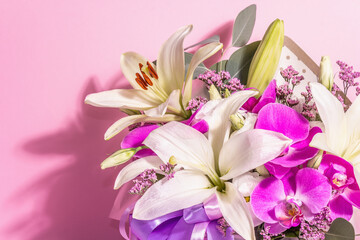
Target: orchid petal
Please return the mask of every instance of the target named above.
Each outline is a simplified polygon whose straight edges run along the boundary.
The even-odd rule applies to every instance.
[[[138,89],[117,89],[113,90],[105,91],[102,92],[90,94],[86,96],[85,103],[94,106],[98,107],[121,108],[125,108],[137,110],[145,110],[156,106],[161,103],[156,99],[149,95],[145,91]]]
[[[205,104],[199,112],[197,118],[203,116],[203,118],[209,125],[208,138],[210,142],[214,152],[214,156],[218,156],[223,145],[227,141],[229,137],[231,123],[229,119],[230,115],[236,113],[243,103],[247,101],[248,98],[257,94],[257,91],[245,90],[233,94],[229,97],[225,99],[217,100],[212,100]]]
[[[221,49],[222,49],[223,45],[223,44],[218,42],[215,42],[208,44],[198,49],[192,58],[188,68],[187,75],[185,80],[184,93],[184,100],[183,104],[186,106],[189,101],[190,101],[192,92],[192,82],[193,74],[197,66],[202,62],[213,55]]]
[[[136,203],[133,214],[133,218],[141,220],[147,220],[154,219],[160,216],[201,203],[215,193],[215,188],[210,188],[211,185],[206,176],[197,171],[182,170],[175,173],[174,178],[170,179],[165,178],[156,183],[148,189],[145,193]]]
[[[168,161],[170,157],[174,156],[176,159],[176,163],[188,169],[199,169],[207,173],[213,169],[214,164],[213,153],[210,144],[204,135],[191,127],[179,122],[171,122],[151,132],[144,142],[144,144],[154,151],[164,162]]]
[[[347,138],[342,136],[347,132],[345,128],[343,120],[345,116],[343,107],[333,94],[320,83],[310,83],[311,91],[318,110],[320,116],[325,127],[325,132],[327,136],[328,142],[328,146],[334,151],[338,153],[342,152],[344,149],[348,140]]]
[[[329,207],[331,211],[330,213],[330,217],[333,219],[339,218],[343,218],[349,221],[351,217],[353,214],[353,208],[351,204],[352,203],[350,203],[344,199],[342,195],[339,196],[333,199],[329,202]]]
[[[170,94],[173,90],[178,89],[182,90],[183,86],[185,70],[184,61],[184,57],[183,42],[185,37],[190,33],[192,29],[192,25],[188,25],[181,28],[176,31],[162,46],[159,53],[157,61],[157,72],[159,76],[159,83],[162,89],[164,89],[166,93]]]
[[[139,159],[138,159],[125,166],[120,172],[115,180],[114,189],[119,189],[122,185],[131,180],[135,178],[140,174],[147,169],[159,169],[159,166],[164,163],[156,156],[148,156],[150,157],[146,157]]]
[[[124,117],[117,121],[112,125],[109,127],[105,134],[105,140],[109,140],[110,139],[127,127],[133,124],[140,122],[153,122],[151,123],[158,122],[166,122],[173,121],[182,120],[182,118],[178,116],[169,114],[165,114],[164,116],[160,117],[151,117],[144,115],[135,115]]]
[[[232,183],[226,182],[226,192],[224,193],[216,191],[216,193],[220,209],[225,219],[229,224],[239,235],[245,239],[250,240],[252,239],[255,240],[255,235],[253,222],[251,214],[249,211],[247,204],[244,198],[238,191]]]
[[[122,149],[127,148],[135,148],[141,146],[143,142],[150,133],[151,132],[155,129],[159,127],[160,126],[153,124],[155,125],[150,125],[139,127],[131,131],[126,135],[121,143],[121,147]]]
[[[134,89],[141,89],[140,85],[135,81],[136,75],[136,73],[140,73],[139,63],[145,66],[148,61],[147,60],[147,59],[142,56],[141,55],[134,52],[127,52],[123,54],[122,53],[120,60],[120,64],[122,72],[128,81]],[[142,90],[142,92],[146,92],[144,91]]]
[[[144,111],[144,112],[147,116],[156,117],[160,117],[164,115],[167,111],[169,105],[172,106],[177,106],[179,110],[180,108],[179,102],[180,98],[180,90],[178,89],[173,91],[172,91],[167,100],[163,103],[154,108],[149,109]]]
[[[220,172],[222,176],[221,179],[226,180],[236,177],[266,163],[279,155],[290,145],[292,141],[281,133],[279,133],[261,129],[254,129],[242,133],[233,137],[227,142],[224,145],[220,153],[219,160]]]

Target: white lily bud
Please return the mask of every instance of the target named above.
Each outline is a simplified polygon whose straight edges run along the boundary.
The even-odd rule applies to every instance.
[[[330,59],[328,56],[322,56],[320,64],[320,74],[319,78],[321,83],[330,91],[332,90],[333,82],[333,72]]]
[[[114,153],[109,157],[104,160],[100,165],[101,165],[101,169],[104,169],[116,166],[126,162],[132,158],[138,150],[139,149],[133,148],[126,148],[128,149],[123,149],[119,150]]]
[[[210,100],[213,100],[222,99],[222,98],[219,92],[216,87],[212,84],[209,89],[208,91],[210,95]]]

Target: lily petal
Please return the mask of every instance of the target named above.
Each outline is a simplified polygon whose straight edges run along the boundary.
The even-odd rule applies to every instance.
[[[169,114],[165,114],[164,116],[158,117],[152,117],[144,115],[135,115],[124,117],[117,121],[112,125],[109,127],[104,136],[105,140],[109,140],[110,139],[127,127],[133,124],[140,122],[153,122],[151,123],[160,122],[165,122],[182,120],[184,118],[175,115]]]
[[[159,83],[162,89],[164,89],[166,93],[170,94],[173,90],[178,89],[182,90],[183,86],[185,70],[184,61],[184,57],[183,42],[185,37],[190,33],[192,29],[192,25],[188,25],[180,28],[163,44],[160,50],[157,61],[157,72],[159,76]]]
[[[154,98],[150,95],[146,94],[146,91],[141,90],[137,89],[116,89],[114,90],[104,91],[102,92],[90,94],[86,96],[85,103],[94,106],[98,107],[121,108],[127,108],[137,110],[144,110],[155,107],[161,103],[159,100]]]
[[[237,135],[229,139],[224,145],[220,152],[219,161],[220,172],[222,176],[221,179],[226,180],[236,177],[264,164],[280,155],[293,141],[280,133],[270,131],[261,129],[252,129]]]
[[[173,91],[172,91],[166,102],[165,102],[154,108],[146,110],[144,112],[147,116],[158,117],[163,116],[166,112],[168,108],[169,105],[172,106],[176,105],[176,106],[180,107],[179,103],[180,97],[180,90],[178,89]],[[176,104],[177,102],[177,105]]]
[[[326,87],[319,83],[310,83],[311,91],[318,110],[320,116],[324,124],[325,128],[325,132],[327,136],[327,143],[329,147],[338,153],[342,152],[346,146],[347,138],[342,136],[347,133],[347,131],[344,125],[344,120],[343,122],[345,116],[344,112],[343,107],[339,101],[331,93]]]
[[[360,97],[357,97],[355,101],[351,104],[350,108],[347,110],[346,115],[347,122],[348,126],[348,132],[352,134],[354,137],[354,139],[359,139],[360,137],[360,129],[359,125],[360,119]]]
[[[226,182],[226,191],[227,192],[223,193],[216,191],[217,198],[219,203],[219,206],[224,218],[229,224],[239,235],[245,239],[250,240],[255,240],[255,235],[253,222],[252,217],[248,209],[247,204],[244,198],[238,191],[232,183]]]
[[[217,157],[224,143],[228,140],[229,136],[231,123],[230,120],[230,115],[235,113],[240,108],[242,104],[246,102],[248,98],[257,94],[257,91],[245,90],[233,94],[229,97],[225,99],[218,100],[214,100],[210,101],[204,105],[198,113],[197,118],[202,117],[209,125],[208,138],[211,144],[214,151],[214,155]],[[208,106],[211,106],[210,110]]]
[[[123,168],[119,173],[115,181],[114,188],[115,189],[119,189],[122,185],[131,180],[135,178],[140,174],[147,169],[159,169],[159,166],[164,163],[156,156],[148,156],[150,157],[146,157],[139,159],[138,159],[132,162]]]
[[[193,74],[197,66],[202,62],[213,55],[221,49],[223,48],[223,44],[218,42],[214,42],[204,46],[197,50],[197,51],[192,58],[188,68],[187,75],[185,79],[184,94],[183,103],[185,107],[189,101],[190,101],[192,92],[192,82]]]
[[[140,63],[145,66],[146,66],[147,61],[148,60],[139,54],[134,52],[125,52],[127,53],[122,54],[120,60],[120,64],[122,72],[128,81],[134,89],[142,89],[139,85],[135,80],[136,77],[136,73],[140,73],[139,64]],[[142,91],[145,92],[147,91]]]
[[[164,162],[167,162],[172,155],[176,158],[176,163],[188,169],[200,169],[206,173],[212,170],[214,165],[213,152],[209,143],[205,136],[198,131],[187,125],[177,122],[170,122],[160,128],[153,130],[145,140],[144,144],[154,151]]]
[[[327,137],[325,133],[317,133],[313,138],[309,145],[309,146],[323,150],[329,153],[337,154],[328,146],[327,141]]]
[[[148,189],[145,193],[136,203],[133,213],[133,218],[141,220],[148,220],[156,218],[171,212],[190,207],[197,204],[201,203],[209,197],[215,192],[215,188],[210,188],[211,186],[206,176],[197,171],[182,170],[175,173],[174,178],[169,180],[165,178],[156,183]]]

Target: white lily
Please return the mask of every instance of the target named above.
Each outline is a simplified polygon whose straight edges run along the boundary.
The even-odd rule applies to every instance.
[[[246,239],[255,239],[253,221],[244,198],[234,185],[228,180],[246,173],[251,170],[278,156],[292,141],[280,133],[259,129],[248,130],[229,139],[230,122],[223,119],[234,113],[249,97],[258,94],[253,91],[243,91],[234,94],[228,98],[217,101],[217,106],[212,109],[213,118],[209,118],[209,134],[208,139],[201,133],[186,125],[178,122],[171,122],[151,132],[143,143],[153,150],[164,163],[168,162],[171,157],[175,157],[177,165],[185,169],[177,171],[171,180],[164,179],[152,185],[136,203],[133,214],[133,218],[145,220],[153,219],[171,212],[186,208],[202,202],[215,193],[217,197],[220,209],[225,219],[236,232]],[[133,163],[127,166],[133,174],[128,174],[128,170],[122,170],[119,174],[118,179],[123,179],[115,185],[118,187],[147,168],[147,161],[143,159],[141,164]],[[138,170],[134,174],[134,169]]]
[[[311,146],[339,156],[350,162],[357,171],[357,174],[360,173],[360,103],[360,97],[357,97],[350,107],[345,113],[342,105],[338,99],[330,93],[330,91],[320,83],[312,83],[310,84],[313,97],[321,119],[324,124],[325,132],[316,134],[310,144]]]
[[[190,113],[184,110],[188,102],[191,98],[193,73],[198,65],[221,49],[223,45],[218,42],[210,43],[202,47],[196,52],[192,58],[188,68],[187,74],[185,77],[184,54],[183,43],[185,36],[189,34],[192,29],[192,25],[188,25],[177,30],[162,46],[159,53],[156,66],[152,63],[137,53],[129,52],[122,54],[120,61],[121,68],[126,78],[134,89],[116,89],[88,95],[85,100],[85,103],[99,107],[106,107],[139,110],[144,111],[145,114],[125,117],[116,122],[109,128],[105,134],[105,139],[107,140],[114,136],[129,125],[139,122],[166,122],[176,120],[181,120],[187,118]]]

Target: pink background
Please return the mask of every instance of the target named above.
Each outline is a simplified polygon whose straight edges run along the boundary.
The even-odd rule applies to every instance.
[[[116,109],[99,109],[84,105],[83,100],[87,93],[127,86],[119,67],[119,57],[122,52],[134,50],[154,60],[163,41],[180,26],[192,23],[194,27],[193,33],[186,39],[186,46],[218,33],[226,46],[229,41],[231,22],[241,9],[254,2],[258,5],[257,21],[251,41],[260,39],[271,21],[277,18],[285,20],[285,33],[295,40],[317,63],[322,55],[328,55],[334,60],[341,59],[353,64],[360,70],[360,35],[358,31],[360,5],[359,1],[290,1],[286,0],[280,1],[219,1],[172,1],[68,0],[64,1],[26,0],[8,1],[0,0],[0,89],[1,125],[0,145],[1,153],[0,184],[0,239],[42,240],[65,239],[120,239],[117,229],[117,222],[109,219],[108,215],[117,192],[112,190],[113,182],[120,168],[101,171],[99,165],[106,156],[119,148],[120,136],[107,142],[103,141],[103,133],[112,122],[119,118],[120,114]]]

